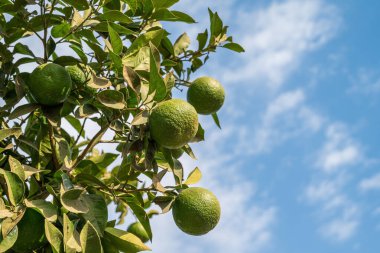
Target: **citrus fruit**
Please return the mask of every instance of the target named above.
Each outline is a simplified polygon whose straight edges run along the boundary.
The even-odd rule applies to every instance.
[[[27,208],[21,220],[17,223],[18,231],[18,236],[16,241],[12,248],[15,252],[31,252],[43,246],[46,242],[44,223],[44,217],[38,212],[31,208]]]
[[[68,96],[70,92],[72,86],[72,82],[69,74],[64,67],[53,63],[48,63],[39,66],[32,72],[28,79],[29,90],[34,99],[39,103],[43,105],[51,106],[59,104],[64,102]]]
[[[158,143],[164,147],[172,149],[179,148],[186,144],[196,135],[198,127],[198,116],[196,111],[192,105],[180,99],[172,99],[159,103],[152,111],[149,119],[150,125],[150,132],[153,139]]]
[[[66,70],[69,74],[71,78],[73,86],[75,87],[79,87],[86,83],[87,80],[85,72],[77,65],[73,65],[69,66],[66,66]]]
[[[129,232],[135,235],[139,238],[141,239],[141,241],[145,243],[146,242],[149,240],[149,237],[146,231],[140,222],[134,222],[136,223],[132,223],[127,229],[127,232]]]
[[[176,224],[182,231],[188,234],[193,235],[202,235],[207,233],[213,229],[218,224],[220,217],[221,210],[219,202],[215,195],[213,193],[206,189],[198,187],[194,187],[192,188],[188,188],[182,191],[177,197],[173,205],[172,210],[173,217]]]
[[[214,113],[218,111],[222,106],[224,102],[225,96],[224,88],[222,86],[218,81],[210,77],[201,77],[194,80],[190,86],[187,93],[187,98],[188,102],[194,106],[198,113],[206,115]]]

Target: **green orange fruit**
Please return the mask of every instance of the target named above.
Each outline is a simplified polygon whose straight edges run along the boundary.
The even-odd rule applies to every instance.
[[[16,241],[12,247],[13,251],[22,253],[31,252],[42,247],[42,246],[46,244],[45,230],[44,225],[45,218],[38,212],[31,208],[27,208],[21,220],[17,223],[18,231],[18,236]]]
[[[192,188],[188,188],[182,191],[177,197],[173,205],[172,210],[173,218],[177,226],[184,232],[191,235],[197,235],[195,236],[203,235],[215,228],[218,223],[220,219],[221,210],[219,202],[215,195],[213,193],[206,189],[198,187],[194,187]]]
[[[178,99],[172,99],[159,103],[152,111],[149,120],[151,137],[158,143],[164,147],[171,149],[174,149],[182,147],[194,138],[197,132],[198,126],[198,116],[194,107],[185,101]]]
[[[87,78],[85,73],[82,68],[77,65],[73,65],[69,66],[66,66],[66,70],[69,74],[71,78],[73,86],[76,87],[80,87],[86,83],[87,82]]]
[[[28,79],[28,86],[32,97],[39,103],[43,105],[50,106],[57,105],[64,102],[67,98],[71,90],[72,86],[72,82],[69,74],[64,67],[57,64],[51,63],[47,63],[39,66],[32,72]]]
[[[139,238],[141,239],[141,241],[145,243],[145,242],[149,241],[149,236],[148,234],[141,223],[139,222],[134,222],[136,223],[132,223],[127,229],[127,232],[129,232],[135,235]]]
[[[222,86],[217,80],[210,77],[201,77],[194,80],[190,86],[187,93],[187,99],[190,104],[192,104],[199,114],[202,114],[206,115],[214,113],[218,111],[223,105],[225,97],[225,92]]]

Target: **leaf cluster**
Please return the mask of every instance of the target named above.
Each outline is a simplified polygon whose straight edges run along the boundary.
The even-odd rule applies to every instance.
[[[241,53],[245,50],[233,41],[218,14],[209,10],[210,27],[197,35],[197,46],[191,46],[190,38],[185,32],[173,42],[169,38],[170,33],[163,27],[166,22],[196,23],[191,16],[172,7],[178,0],[0,0],[0,226],[0,252],[11,252],[18,235],[17,225],[28,208],[34,209],[44,217],[47,244],[35,252],[137,252],[149,249],[138,237],[114,227],[123,223],[126,215],[131,212],[142,225],[152,240],[150,220],[156,214],[168,212],[178,192],[201,179],[201,172],[197,167],[185,178],[184,168],[172,150],[160,146],[149,136],[149,113],[157,103],[171,98],[173,89],[189,86],[191,75],[206,63],[212,53],[221,47]],[[27,67],[49,62],[64,66],[77,65],[86,73],[86,84],[75,86],[64,103],[53,107],[41,106],[29,95]],[[119,215],[117,220],[108,221],[107,206],[113,202]],[[166,175],[172,175],[175,185],[165,187],[161,182]],[[103,143],[114,144],[115,152],[100,151]],[[194,141],[204,141],[204,129],[200,126]],[[196,159],[189,144],[179,150]],[[40,44],[31,46],[25,41],[35,38]],[[212,117],[219,126],[219,121],[215,113]],[[106,133],[111,133],[112,138],[105,139]],[[162,208],[160,212],[155,209],[156,205]],[[68,125],[77,132],[70,131]],[[121,161],[117,166],[114,160]]]

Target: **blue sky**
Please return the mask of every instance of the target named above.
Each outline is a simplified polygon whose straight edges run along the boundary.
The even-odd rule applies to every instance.
[[[175,227],[170,214],[153,218],[154,240],[152,246],[154,252],[206,253],[210,252],[269,253],[322,253],[352,252],[375,253],[380,249],[380,170],[379,148],[380,140],[379,126],[380,94],[380,30],[376,27],[380,22],[380,1],[328,1],[318,0],[246,1],[230,0],[221,1],[195,0],[177,4],[175,9],[189,11],[199,22],[196,26],[178,25],[170,27],[174,37],[187,30],[195,42],[195,34],[208,26],[207,7],[218,11],[237,41],[243,44],[247,52],[240,55],[221,50],[199,74],[217,77],[227,89],[227,101],[220,114],[223,130],[218,130],[207,117],[201,118],[207,131],[206,142],[193,145],[198,154],[198,161],[183,160],[188,173],[196,166],[200,167],[204,176],[200,185],[211,189],[221,200],[223,213],[221,223],[214,231],[203,237],[193,237],[183,234]]]

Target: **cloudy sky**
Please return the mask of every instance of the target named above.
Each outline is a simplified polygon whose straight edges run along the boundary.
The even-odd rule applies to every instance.
[[[198,154],[198,161],[183,160],[188,173],[196,166],[200,166],[204,177],[199,185],[211,189],[220,199],[222,206],[222,221],[215,230],[203,237],[193,237],[183,234],[174,224],[170,214],[153,218],[154,241],[151,246],[155,252],[207,253],[211,252],[226,253],[234,252],[245,253],[320,253],[353,252],[378,253],[380,246],[380,159],[379,154],[380,128],[380,58],[379,1],[293,0],[272,1],[232,0],[217,1],[205,0],[184,1],[173,8],[189,12],[200,22],[196,26],[179,25],[169,26],[174,37],[187,30],[195,42],[195,35],[208,26],[207,6],[218,12],[230,29],[235,39],[247,49],[245,54],[236,54],[222,50],[210,60],[208,65],[198,75],[208,75],[218,78],[224,85],[227,91],[227,101],[220,113],[222,132],[213,126],[211,117],[201,118],[207,131],[206,142],[192,146]]]
[[[195,43],[196,34],[208,27],[208,7],[219,13],[237,42],[245,47],[246,53],[238,54],[225,50],[220,50],[197,75],[208,75],[219,79],[227,90],[227,101],[219,114],[223,130],[216,129],[210,117],[201,117],[206,133],[206,142],[192,145],[198,157],[196,162],[184,157],[183,161],[187,174],[198,165],[203,173],[203,178],[199,186],[207,187],[217,195],[222,204],[222,217],[219,226],[204,237],[192,237],[181,232],[175,225],[170,214],[156,216],[152,221],[154,236],[151,247],[155,253],[173,252],[190,253],[279,253],[330,253],[345,252],[378,253],[380,246],[380,167],[379,149],[380,145],[380,56],[380,15],[380,1],[328,0],[219,0],[183,0],[173,8],[190,13],[199,22],[195,25],[174,24],[168,27],[174,41],[182,32],[187,31]],[[185,97],[178,92],[177,97]]]

